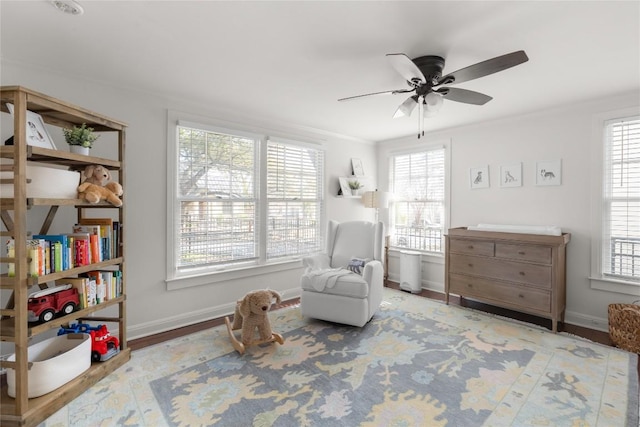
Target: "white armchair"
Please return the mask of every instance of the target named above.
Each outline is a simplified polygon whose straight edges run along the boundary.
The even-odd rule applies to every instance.
[[[303,316],[361,327],[369,321],[381,305],[384,282],[383,254],[384,226],[382,222],[374,223],[363,221],[353,221],[341,223],[329,220],[326,252],[303,258],[303,264],[307,268],[301,279],[301,312]],[[361,275],[348,269],[353,259],[364,260],[364,266],[361,270]]]

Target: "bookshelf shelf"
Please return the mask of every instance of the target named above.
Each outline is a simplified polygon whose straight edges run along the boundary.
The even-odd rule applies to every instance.
[[[0,425],[5,426],[36,426],[131,358],[126,333],[126,286],[124,237],[110,259],[35,277],[29,275],[27,240],[31,235],[47,235],[60,206],[71,206],[75,208],[78,222],[91,217],[84,215],[91,209],[110,209],[119,224],[123,224],[125,207],[115,207],[109,203],[89,204],[82,199],[28,198],[26,188],[29,181],[26,177],[27,162],[79,171],[91,164],[99,164],[118,173],[118,182],[125,184],[124,152],[126,124],[83,108],[20,86],[0,86],[0,111],[10,113],[7,103],[13,104],[14,146],[0,146],[0,158],[11,160],[0,165],[0,170],[12,172],[13,178],[2,178],[2,184],[13,185],[13,198],[0,198],[0,218],[4,227],[0,233],[6,239],[14,239],[14,253],[0,258],[5,273],[10,263],[16,272],[11,278],[6,274],[0,275],[0,289],[12,291],[7,307],[0,309],[0,341],[14,343],[15,362],[0,361],[0,368],[15,369],[16,391],[15,399],[8,396],[6,382],[0,377]],[[28,398],[28,350],[30,340],[53,329],[80,320],[86,321],[109,322],[117,325],[117,331],[111,331],[119,337],[120,353],[106,361],[93,363],[90,369],[51,393],[35,398]],[[29,288],[33,286],[45,287],[52,282],[96,271],[120,271],[122,291],[102,303],[77,310],[67,315],[60,315],[45,323],[34,324],[28,323],[27,304]],[[117,136],[117,159],[80,155],[63,151],[27,145],[27,110],[40,115],[45,123],[53,126],[68,127],[85,123],[98,132],[115,132]],[[50,208],[38,232],[27,228],[28,210],[37,206]],[[107,316],[94,316],[94,314],[110,308]]]

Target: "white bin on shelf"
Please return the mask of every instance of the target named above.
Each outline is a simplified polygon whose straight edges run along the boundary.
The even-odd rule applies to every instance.
[[[80,375],[91,367],[91,338],[89,334],[66,334],[47,339],[28,347],[29,370],[28,375],[28,397],[33,398],[46,394],[56,389]],[[9,397],[15,397],[15,370],[8,367],[7,372],[8,393]],[[8,358],[9,361],[15,361],[15,353]]]
[[[400,251],[400,288],[414,293],[420,293],[422,288],[421,283],[421,252],[405,251]]]

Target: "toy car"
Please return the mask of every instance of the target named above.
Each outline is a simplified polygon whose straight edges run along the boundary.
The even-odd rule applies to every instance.
[[[61,335],[71,333],[85,333],[91,335],[92,350],[91,351],[91,360],[94,362],[105,361],[119,353],[119,341],[117,337],[111,336],[106,326],[107,325],[99,325],[95,327],[85,323],[80,323],[76,324],[72,324],[65,328],[61,327],[58,332],[58,335]]]

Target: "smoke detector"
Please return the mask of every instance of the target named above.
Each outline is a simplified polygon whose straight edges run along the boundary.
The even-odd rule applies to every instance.
[[[77,1],[71,0],[52,0],[51,3],[56,9],[64,13],[72,15],[81,15],[85,12],[83,8]]]

